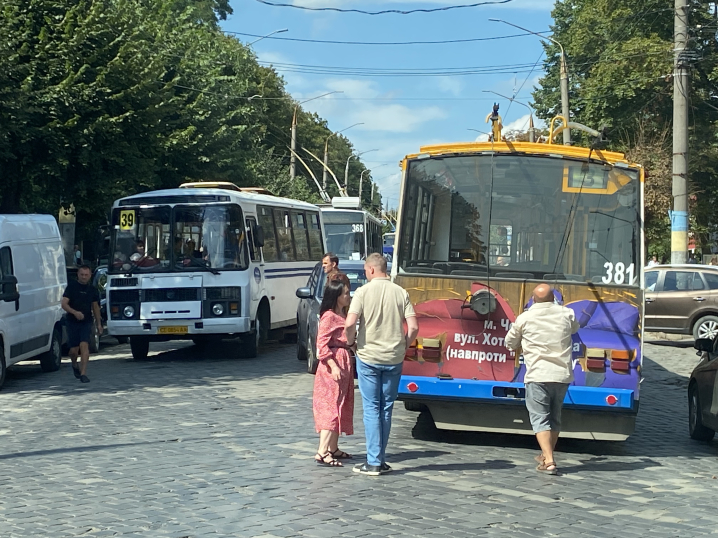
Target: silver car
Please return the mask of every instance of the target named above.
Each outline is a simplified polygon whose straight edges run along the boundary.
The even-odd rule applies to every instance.
[[[322,301],[324,288],[326,283],[326,276],[323,271],[321,262],[315,266],[306,286],[298,289],[295,293],[300,300],[297,312],[297,358],[301,361],[306,361],[308,373],[315,374],[318,363],[316,356],[316,338],[318,327],[320,306]],[[367,282],[364,266],[364,261],[357,261],[341,260],[339,270],[347,275],[350,281],[352,294],[359,287]]]

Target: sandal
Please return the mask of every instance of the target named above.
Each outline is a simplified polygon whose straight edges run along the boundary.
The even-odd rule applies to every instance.
[[[537,463],[542,464],[545,460],[543,453],[541,453],[534,458]]]
[[[352,455],[345,452],[337,448],[334,452],[331,452],[331,455],[336,459],[352,459],[353,457]]]
[[[537,471],[552,475],[558,475],[558,469],[554,461],[548,462],[544,461],[537,466]]]
[[[323,456],[317,452],[316,455],[321,459],[314,458],[316,463],[321,466],[334,467],[343,467],[342,463],[336,459],[333,458],[331,453],[329,452]],[[327,458],[331,458],[331,459],[327,461]]]

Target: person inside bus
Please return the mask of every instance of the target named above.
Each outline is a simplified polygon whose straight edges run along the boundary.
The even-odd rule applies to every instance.
[[[351,459],[351,455],[339,449],[338,442],[340,434],[353,435],[354,394],[354,380],[351,356],[352,348],[347,343],[344,329],[347,309],[350,303],[350,288],[342,278],[332,278],[327,283],[320,308],[320,318],[316,342],[319,364],[314,381],[313,402],[313,411],[316,431],[320,434],[319,445],[315,460],[318,465],[333,467],[342,467],[341,459]]]
[[[135,245],[135,252],[130,256],[130,260],[138,267],[146,267],[156,265],[157,261],[152,257],[147,255],[144,241],[142,238],[138,238]]]
[[[322,258],[322,265],[324,273],[329,277],[331,275],[339,272],[339,259],[337,255],[331,252],[326,252]]]

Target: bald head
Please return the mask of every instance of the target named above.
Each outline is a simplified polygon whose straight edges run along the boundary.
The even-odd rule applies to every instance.
[[[539,284],[533,291],[533,297],[535,303],[539,303],[554,302],[554,291],[549,285],[544,283],[545,284]]]

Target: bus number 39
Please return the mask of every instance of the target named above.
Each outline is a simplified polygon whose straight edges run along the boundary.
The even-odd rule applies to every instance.
[[[626,283],[629,284],[633,284],[635,280],[635,270],[633,262],[627,266],[622,262],[617,262],[615,265],[611,262],[607,262],[603,265],[606,270],[606,275],[602,277],[602,282],[605,284],[609,284],[613,283],[618,285]]]

